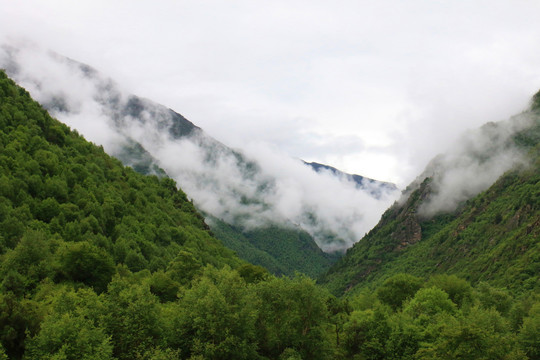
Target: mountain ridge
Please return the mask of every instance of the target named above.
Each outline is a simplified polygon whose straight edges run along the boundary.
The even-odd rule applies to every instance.
[[[539,288],[539,282],[530,275],[540,272],[539,252],[540,193],[540,114],[535,106],[509,122],[519,122],[523,121],[530,126],[517,125],[516,132],[506,133],[506,123],[484,125],[480,131],[493,133],[496,126],[507,136],[501,143],[508,144],[510,150],[515,146],[523,152],[525,157],[515,162],[492,184],[477,194],[468,190],[463,193],[457,192],[458,203],[440,207],[438,211],[425,211],[441,193],[440,184],[445,172],[455,170],[457,162],[437,158],[427,168],[403,193],[403,197],[384,213],[379,223],[324,275],[320,278],[320,282],[337,294],[376,287],[393,274],[402,273],[424,276],[440,273],[460,275],[472,282],[489,281],[499,286],[507,286],[526,291]],[[476,153],[483,163],[492,164],[491,158],[498,159],[498,154],[488,147],[484,153]],[[450,198],[442,196],[442,200]]]
[[[539,211],[540,128],[517,135],[516,141],[529,147],[535,167],[510,170],[492,187],[457,211],[475,216],[476,209],[494,206],[497,211],[478,222],[482,234],[514,227],[512,235],[529,235],[528,249],[520,245],[485,253],[493,266],[505,258],[526,260],[511,268],[490,272],[501,284],[510,285],[517,279],[521,281],[510,291],[484,283],[472,284],[458,276],[442,274],[421,278],[408,274],[394,274],[374,290],[337,298],[303,275],[273,277],[262,268],[243,262],[215,238],[194,206],[171,178],[140,175],[52,117],[22,89],[0,72],[0,359],[101,359],[105,360],[160,359],[314,359],[427,359],[482,358],[527,360],[539,358],[538,329],[540,310],[538,291],[534,292],[538,269],[538,223],[529,221]],[[463,258],[462,251],[484,251],[491,243],[468,242],[458,222],[446,231],[459,230],[462,238],[452,237],[447,248]],[[435,233],[453,221],[450,215],[423,226],[423,234]],[[433,190],[434,178],[412,191],[418,199]],[[420,241],[399,251],[409,251],[426,241]],[[526,259],[523,249],[533,256]],[[385,221],[393,221],[390,212]],[[418,263],[422,256],[410,259]]]
[[[118,158],[124,163],[145,174],[168,175],[174,178],[201,211],[230,225],[230,229],[237,229],[237,238],[251,238],[253,228],[260,227],[268,229],[277,226],[282,230],[273,232],[274,240],[269,236],[264,236],[270,243],[260,245],[267,248],[273,242],[287,241],[290,229],[297,229],[299,239],[308,233],[318,247],[328,252],[345,248],[357,238],[355,234],[369,227],[363,223],[373,223],[376,216],[362,212],[385,207],[384,202],[390,190],[385,188],[376,193],[375,186],[367,190],[359,188],[356,194],[349,185],[354,183],[352,179],[331,180],[323,174],[314,176],[301,168],[304,164],[291,160],[286,160],[292,174],[287,178],[279,178],[282,169],[268,171],[268,166],[238,150],[230,148],[209,136],[200,128],[175,111],[146,99],[127,93],[118,87],[115,82],[89,66],[53,53],[42,54],[34,49],[2,47],[0,61],[11,73],[25,82],[25,86],[35,93],[42,104],[60,119],[69,120],[72,127],[81,127],[81,133],[92,137],[92,141],[103,144],[107,152]],[[315,192],[304,186],[306,176],[344,192],[343,199],[359,198],[358,203],[366,202],[365,208],[351,203],[350,209],[342,210],[342,203],[329,204],[315,196]],[[329,257],[310,247],[296,246],[302,256],[318,258],[320,273],[330,265]],[[50,74],[31,73],[26,56],[39,58],[43,68],[51,68]],[[252,237],[251,242],[236,246],[229,242],[234,250],[245,253],[246,245],[255,250],[252,243],[259,243]],[[290,195],[299,197],[298,204],[290,205]],[[60,74],[66,77],[62,82],[52,77]],[[329,205],[335,207],[334,211],[326,210]],[[314,275],[312,270],[298,269]],[[344,211],[346,216],[339,216],[338,211]],[[216,229],[218,236],[223,234]],[[269,265],[272,261],[260,265]]]
[[[314,171],[319,172],[324,171],[328,171],[340,178],[344,178],[349,181],[355,183],[357,187],[363,189],[367,189],[373,196],[378,197],[382,196],[384,191],[397,191],[398,189],[396,185],[392,183],[373,179],[360,175],[356,174],[352,174],[346,173],[336,168],[329,165],[324,164],[315,162],[309,162],[303,161],[307,166],[311,167]]]

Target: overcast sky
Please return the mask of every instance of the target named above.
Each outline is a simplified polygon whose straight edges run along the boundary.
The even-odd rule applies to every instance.
[[[186,117],[226,145],[242,148],[252,143],[267,143],[295,157],[329,164],[346,171],[406,185],[422,170],[428,160],[449,146],[460,133],[489,121],[502,120],[524,109],[529,99],[540,87],[540,1],[318,1],[237,1],[233,0],[161,1],[56,1],[0,0],[0,39],[27,38],[68,57],[87,63],[115,79],[124,89],[168,106]]]

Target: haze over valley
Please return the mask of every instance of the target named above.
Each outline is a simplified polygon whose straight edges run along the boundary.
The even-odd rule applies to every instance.
[[[540,34],[539,1],[478,0],[465,2],[314,0],[217,1],[52,0],[45,2],[0,0],[0,323],[0,360],[52,359],[155,360],[415,360],[540,359]]]
[[[351,246],[376,224],[380,215],[398,196],[397,188],[374,181],[359,185],[354,179],[336,175],[329,170],[315,171],[298,159],[293,158],[279,149],[261,144],[253,144],[242,150],[233,150],[211,137],[177,113],[149,100],[139,98],[124,91],[113,81],[88,66],[35,46],[20,47],[4,46],[0,58],[9,74],[28,89],[53,115],[78,131],[91,141],[103,146],[111,154],[120,157],[129,165],[134,161],[126,151],[133,141],[139,144],[149,153],[156,165],[172,176],[201,210],[215,217],[248,230],[275,224],[304,228],[324,251],[341,251]]]

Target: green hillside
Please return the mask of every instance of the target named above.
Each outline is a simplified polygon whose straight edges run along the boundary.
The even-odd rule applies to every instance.
[[[281,226],[269,226],[248,230],[243,230],[228,224],[215,218],[209,217],[209,225],[216,237],[222,241],[225,246],[235,251],[239,257],[251,263],[265,267],[272,273],[278,275],[293,275],[296,271],[312,277],[315,277],[326,271],[339,256],[324,253],[315,243],[312,237],[303,230]]]
[[[391,277],[373,291],[338,299],[306,276],[274,277],[263,268],[243,262],[213,237],[200,215],[170,178],[139,175],[54,119],[0,71],[0,359],[47,359],[54,360],[107,359],[113,360],[234,359],[310,360],[337,359],[537,359],[540,355],[540,300],[533,291],[509,291],[483,282],[473,286],[464,279],[446,275],[423,278],[400,274]],[[531,171],[517,174],[515,179],[534,179],[537,173]],[[520,290],[536,284],[524,278]],[[431,229],[452,223],[446,219]],[[503,192],[513,183],[500,183]],[[494,273],[502,284],[509,280]],[[499,225],[509,224],[502,214]],[[516,189],[530,183],[515,183]]]
[[[438,274],[454,274],[473,283],[486,281],[493,285],[507,287],[519,292],[539,289],[540,256],[540,118],[537,107],[532,109],[527,115],[533,117],[532,126],[518,132],[510,140],[527,154],[529,164],[507,172],[487,190],[463,203],[454,213],[444,213],[428,218],[419,214],[420,207],[429,200],[432,193],[432,179],[428,177],[401,203],[397,203],[384,213],[378,225],[348,251],[346,255],[321,278],[320,282],[337,294],[379,286],[385,279],[398,273],[407,273],[422,277]]]
[[[1,166],[0,185],[1,206],[0,215],[2,232],[0,246],[2,253],[14,248],[27,236],[47,237],[55,242],[55,248],[62,248],[65,241],[85,242],[91,247],[101,248],[114,255],[111,261],[124,264],[132,271],[144,268],[155,270],[164,269],[180,250],[189,251],[199,260],[217,265],[228,264],[232,266],[240,264],[239,260],[208,233],[208,227],[184,194],[171,179],[152,176],[141,176],[131,169],[123,167],[119,161],[105,154],[102,148],[92,145],[64,125],[50,118],[47,113],[31,100],[25,91],[10,84],[2,72],[2,95],[0,126]]]
[[[203,219],[170,178],[142,175],[127,167],[53,118],[0,71],[0,359],[142,359],[225,358],[234,359],[277,358],[284,350],[307,358],[322,359],[330,353],[324,336],[325,302],[328,295],[307,278],[283,279],[271,277],[265,269],[245,263],[213,237]]]
[[[299,227],[289,226],[278,224],[270,224],[248,230],[239,225],[233,225],[201,211],[210,227],[212,234],[228,248],[234,251],[238,257],[253,264],[262,266],[275,275],[293,275],[297,272],[313,277],[318,276],[328,270],[331,265],[340,256],[336,254],[326,254],[318,247],[313,237]],[[130,140],[129,145],[124,146],[115,155],[124,165],[129,166],[141,174],[148,175],[154,174],[160,177],[166,176],[165,172],[158,167],[157,163],[140,144]],[[242,156],[238,154],[238,158],[244,161]]]

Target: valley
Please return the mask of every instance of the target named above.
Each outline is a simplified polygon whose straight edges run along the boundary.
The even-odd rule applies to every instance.
[[[86,140],[86,135],[51,117],[47,109],[54,114],[83,113],[73,110],[72,102],[53,96],[42,106],[0,70],[0,359],[365,359],[535,359],[539,357],[540,301],[538,275],[540,268],[540,95],[534,95],[528,109],[507,121],[489,123],[465,136],[452,152],[437,157],[380,217],[374,207],[375,226],[363,237],[349,241],[358,231],[343,231],[367,214],[342,202],[342,209],[318,207],[325,195],[307,191],[311,197],[283,197],[295,211],[270,200],[286,188],[258,162],[204,135],[203,131],[177,113],[132,96],[122,100],[110,83],[100,88],[103,97],[91,100],[103,109],[80,118],[124,129],[125,121],[132,121],[129,131],[104,134],[118,146],[100,146]],[[310,174],[332,191],[337,183],[346,188],[339,194],[380,206],[380,198],[393,185],[367,180],[369,186],[342,179],[351,176],[326,165],[310,165],[325,170],[319,173],[300,161],[292,160],[296,174]],[[174,163],[185,161],[194,167],[172,167],[160,143],[175,138]],[[187,191],[209,192],[197,200]],[[91,75],[92,70],[77,63],[69,63]],[[182,179],[194,178],[184,190]],[[284,215],[278,222],[259,222],[277,217]],[[346,251],[340,259],[328,253]]]

